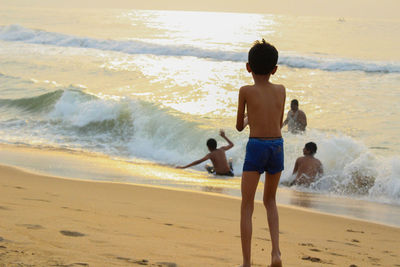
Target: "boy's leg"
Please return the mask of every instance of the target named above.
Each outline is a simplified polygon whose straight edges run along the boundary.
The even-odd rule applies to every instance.
[[[243,258],[243,267],[249,267],[251,263],[251,248],[252,226],[252,216],[254,208],[254,199],[256,191],[260,176],[259,172],[255,171],[243,171],[241,183],[242,200],[241,205],[241,219],[240,223],[241,235],[242,250]]]
[[[270,174],[266,173],[263,201],[267,211],[267,216],[272,245],[272,250],[271,255],[272,257],[271,262],[271,266],[273,267],[277,266],[281,266],[281,262],[280,255],[281,255],[279,245],[279,219],[278,212],[276,204],[276,193],[280,178],[282,172],[279,172],[275,174]]]

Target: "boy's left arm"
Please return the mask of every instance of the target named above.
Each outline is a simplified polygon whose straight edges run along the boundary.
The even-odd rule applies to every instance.
[[[299,159],[297,159],[295,163],[295,164],[292,174],[293,176],[296,172],[297,174],[298,169]]]
[[[318,171],[319,175],[322,176],[324,175],[324,172],[322,163],[320,162],[319,168]]]
[[[307,126],[307,121],[306,114],[303,112],[301,112],[299,118],[300,123],[302,124],[304,128]]]
[[[298,165],[299,159],[297,159],[295,163],[295,164],[292,174],[293,176],[296,172],[297,174],[298,169]],[[291,186],[295,184],[297,180],[297,176],[289,185]]]

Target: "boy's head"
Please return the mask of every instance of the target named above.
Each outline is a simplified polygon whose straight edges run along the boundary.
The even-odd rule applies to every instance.
[[[310,142],[306,143],[304,148],[303,149],[303,154],[306,155],[314,155],[317,151],[317,145],[313,142]]]
[[[211,138],[207,140],[207,146],[210,151],[212,151],[216,149],[217,147],[217,141],[215,139]]]
[[[297,99],[293,99],[291,102],[291,110],[296,111],[298,110],[298,106],[299,104]]]
[[[257,75],[263,75],[272,74],[276,71],[276,67],[278,59],[278,52],[276,48],[272,45],[267,42],[263,39],[260,41],[256,41],[249,51],[248,56],[248,67],[250,67],[251,72]]]

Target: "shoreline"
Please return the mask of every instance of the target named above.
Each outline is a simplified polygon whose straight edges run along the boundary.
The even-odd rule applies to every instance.
[[[127,264],[157,266],[230,266],[239,265],[241,261],[239,229],[239,215],[240,199],[213,193],[202,193],[179,189],[162,188],[158,186],[126,184],[117,182],[87,181],[47,176],[26,172],[14,167],[0,166],[0,187],[2,191],[0,212],[2,217],[0,224],[0,262],[6,266],[18,263],[25,267],[31,264],[60,266],[64,264],[91,266],[123,266]],[[335,264],[341,266],[372,264],[380,264],[394,267],[400,256],[395,253],[400,239],[400,228],[392,227],[379,224],[278,205],[281,222],[281,242],[284,264],[288,266],[308,266],[316,262],[322,264]],[[265,211],[261,202],[255,202],[253,245],[253,265],[265,266],[269,253],[270,247]]]
[[[204,193],[209,192],[240,199],[240,177],[218,179],[203,172],[192,170],[179,170],[166,165],[160,165],[155,163],[138,160],[128,161],[93,153],[86,153],[61,149],[31,148],[33,147],[0,144],[0,165],[19,168],[21,170],[40,175],[57,177],[74,180],[99,181],[127,184],[145,185]],[[298,208],[308,211],[354,219],[395,227],[400,227],[400,206],[346,197],[330,196],[323,193],[303,192],[280,186],[277,195],[277,203],[289,207]],[[260,181],[256,194],[256,201],[262,202],[263,185]]]
[[[31,170],[16,166],[3,164],[0,163],[0,171],[2,167],[3,168],[14,169],[15,171],[24,173],[28,175],[43,176],[52,179],[58,179],[77,182],[94,183],[114,184],[126,186],[135,186],[142,187],[159,190],[175,191],[211,196],[232,199],[236,201],[241,201],[241,197],[237,196],[230,195],[209,191],[209,192],[190,189],[172,187],[159,185],[145,184],[138,184],[126,182],[93,180],[81,178],[78,179],[70,177],[66,177],[54,175],[50,175],[45,173],[37,172]],[[396,228],[400,229],[400,226],[392,225],[377,221],[373,221],[344,215],[340,214],[335,214],[327,212],[315,210],[299,206],[278,203],[277,205],[286,209],[291,209],[301,211],[307,213],[312,213],[327,216],[331,216],[360,222],[361,223],[367,223],[379,225],[387,227]],[[262,200],[255,199],[255,203],[258,203],[259,205],[263,205]]]

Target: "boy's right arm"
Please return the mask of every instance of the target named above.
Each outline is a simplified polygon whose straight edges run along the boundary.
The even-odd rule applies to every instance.
[[[210,159],[210,154],[207,154],[207,155],[200,159],[192,162],[192,163],[189,164],[184,166],[177,166],[176,168],[180,169],[184,169],[190,167],[201,163],[209,159]]]
[[[245,88],[243,87],[241,87],[239,91],[238,107],[237,116],[236,128],[238,131],[242,131],[245,127],[245,108],[246,102],[244,94],[245,94]]]
[[[226,136],[224,131],[221,128],[220,132],[220,136],[224,138],[228,143],[228,145],[226,146],[221,147],[221,149],[225,150],[226,151],[233,147],[234,145],[232,141]]]

